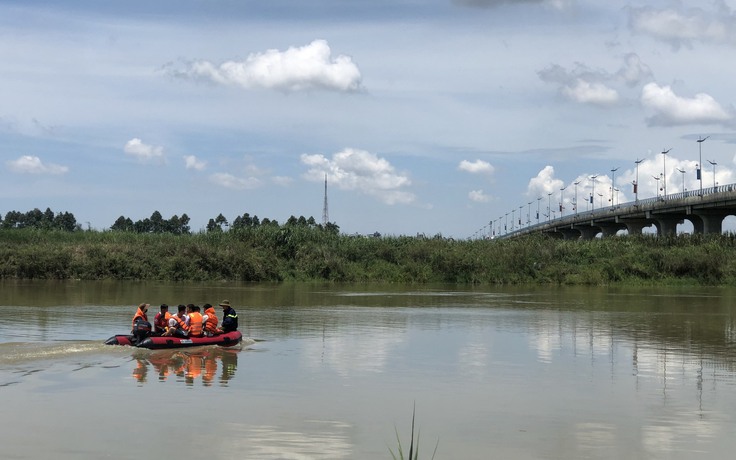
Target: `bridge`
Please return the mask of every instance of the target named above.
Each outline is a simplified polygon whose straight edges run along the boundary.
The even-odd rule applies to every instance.
[[[676,226],[686,220],[691,221],[695,234],[722,234],[723,221],[727,216],[736,215],[736,184],[720,185],[706,189],[688,191],[623,203],[568,215],[531,225],[516,227],[501,235],[497,234],[496,238],[509,238],[536,233],[541,233],[560,238],[571,239],[593,239],[600,233],[604,237],[612,236],[624,229],[631,235],[642,234],[642,229],[655,225],[658,236],[676,236]]]

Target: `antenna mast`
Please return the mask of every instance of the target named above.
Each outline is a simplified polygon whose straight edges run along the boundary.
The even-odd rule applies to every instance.
[[[329,222],[328,208],[327,187],[327,174],[325,174],[324,195],[323,213],[322,217],[323,225],[325,225],[326,226]]]

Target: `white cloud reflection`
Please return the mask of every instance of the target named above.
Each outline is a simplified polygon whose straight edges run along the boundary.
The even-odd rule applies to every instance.
[[[349,436],[350,425],[342,422],[328,421],[306,421],[300,425],[301,431],[276,426],[264,425],[228,424],[225,428],[233,434],[225,441],[218,443],[221,458],[245,458],[243,453],[247,452],[247,457],[262,460],[304,460],[311,459],[332,460],[352,458],[353,446]]]
[[[373,330],[369,333],[359,333],[343,335],[336,337],[327,337],[321,342],[310,341],[304,348],[304,356],[305,364],[309,367],[316,368],[326,365],[342,376],[348,376],[363,373],[376,373],[384,371],[389,357],[396,346],[404,341],[403,336],[395,332],[386,332]]]

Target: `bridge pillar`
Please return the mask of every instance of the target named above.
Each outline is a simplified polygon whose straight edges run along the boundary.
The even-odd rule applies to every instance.
[[[600,228],[602,232],[602,236],[603,238],[615,236],[619,230],[627,229],[626,225],[617,223],[596,223]]]
[[[690,214],[685,218],[692,223],[693,227],[693,234],[704,234],[704,221],[702,217],[698,215]]]
[[[646,220],[626,220],[624,223],[625,226],[629,235],[641,235],[643,228],[650,226],[653,222]]]
[[[580,239],[585,240],[590,240],[595,238],[597,234],[601,232],[601,228],[597,226],[589,225],[580,225],[572,227],[580,232]]]
[[[581,233],[578,229],[572,228],[561,228],[557,231],[562,234],[564,240],[575,240],[580,239],[581,235]]]
[[[712,210],[710,211],[698,211],[695,215],[702,220],[702,234],[718,234],[722,233],[722,226],[723,220],[731,213]]]
[[[657,236],[661,237],[666,236],[676,236],[676,229],[677,225],[683,222],[683,219],[677,218],[656,217],[654,223],[657,228]]]

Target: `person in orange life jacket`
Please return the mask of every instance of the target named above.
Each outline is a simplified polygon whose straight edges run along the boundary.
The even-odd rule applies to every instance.
[[[189,328],[189,337],[202,337],[204,329],[203,328],[203,318],[200,312],[200,308],[195,305],[189,304],[187,307],[187,312]]]
[[[204,332],[206,336],[213,336],[218,334],[222,332],[218,327],[218,319],[214,307],[210,304],[206,303],[203,307],[204,311],[203,320],[204,328]]]
[[[223,315],[222,326],[221,326],[223,333],[226,333],[234,331],[238,329],[238,319],[236,311],[231,307],[229,300],[224,300],[218,305],[223,308]]]
[[[140,342],[151,334],[151,325],[147,317],[147,312],[150,305],[142,302],[138,307],[132,321],[132,327],[131,334],[133,342]]]
[[[155,315],[154,320],[154,333],[163,334],[166,330],[171,315],[168,310],[169,308],[167,304],[161,304],[160,308],[160,312]]]
[[[132,321],[132,328],[135,329],[136,322],[148,322],[147,316],[147,312],[150,305],[145,303],[139,304],[135,314],[134,315]]]
[[[186,338],[189,332],[189,326],[186,321],[186,306],[181,304],[177,308],[177,314],[171,316],[169,320],[168,327],[167,331],[162,336],[176,336]]]

